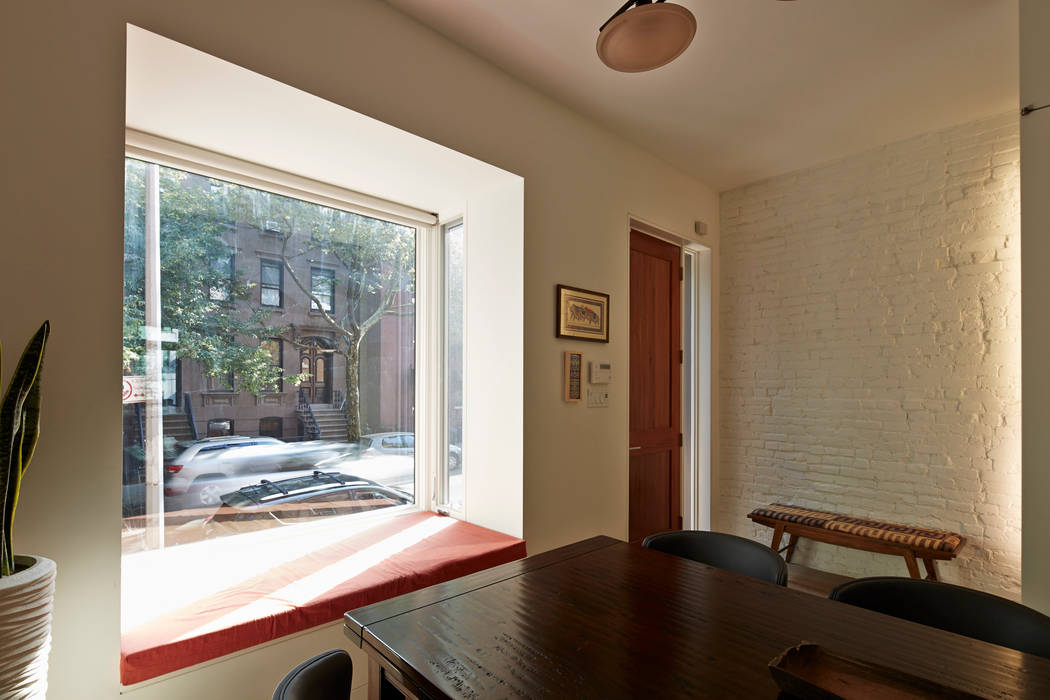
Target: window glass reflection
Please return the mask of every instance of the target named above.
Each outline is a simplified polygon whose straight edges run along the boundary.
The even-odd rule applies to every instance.
[[[129,158],[126,162],[123,362],[125,379],[147,388],[124,403],[123,544],[125,552],[169,546],[414,502],[415,464],[413,448],[370,450],[373,435],[415,435],[415,228],[319,205]],[[356,504],[353,508],[315,505],[338,502]]]

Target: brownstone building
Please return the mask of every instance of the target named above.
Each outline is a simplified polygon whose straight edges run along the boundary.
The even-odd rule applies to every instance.
[[[230,313],[245,312],[248,307],[269,312],[268,324],[285,329],[280,336],[262,341],[285,376],[309,375],[297,385],[282,378],[272,391],[256,394],[242,389],[236,376],[208,377],[201,363],[191,358],[179,358],[166,344],[163,359],[164,434],[167,444],[220,435],[267,435],[288,441],[307,439],[345,440],[347,425],[345,407],[346,355],[338,349],[342,337],[286,271],[281,253],[285,238],[274,221],[261,228],[239,221],[225,238],[231,249],[230,274],[251,287],[251,299],[239,303]],[[366,333],[360,351],[360,379],[361,433],[414,431],[415,313],[388,314]],[[288,259],[299,280],[308,284],[331,317],[341,317],[346,299],[341,290],[346,271],[303,236],[293,233],[286,248],[306,251]],[[143,403],[125,404],[125,446],[129,449],[141,444]]]

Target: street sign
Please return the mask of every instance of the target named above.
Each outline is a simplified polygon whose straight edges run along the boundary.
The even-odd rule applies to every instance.
[[[122,400],[124,404],[139,403],[144,402],[146,398],[146,376],[135,375],[137,376],[124,376],[122,386]]]

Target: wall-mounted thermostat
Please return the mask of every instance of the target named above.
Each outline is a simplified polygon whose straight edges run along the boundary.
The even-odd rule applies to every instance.
[[[606,384],[610,383],[612,379],[611,370],[611,363],[607,362],[603,362],[589,361],[589,380],[591,384]]]

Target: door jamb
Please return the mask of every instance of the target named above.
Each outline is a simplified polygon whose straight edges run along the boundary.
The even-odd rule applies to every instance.
[[[686,256],[692,256],[694,274],[690,290],[682,285],[681,347],[685,348],[684,336],[687,328],[695,328],[702,342],[693,345],[693,351],[683,358],[682,371],[682,424],[683,444],[680,457],[682,496],[681,510],[684,529],[709,530],[711,526],[712,506],[711,440],[712,338],[712,250],[692,238],[668,231],[634,216],[629,216],[625,244],[630,247],[630,231],[633,229],[681,247],[683,269]],[[687,385],[685,379],[686,363],[692,363],[691,382]],[[625,509],[625,523],[629,513],[630,493],[628,488]],[[692,308],[692,318],[686,319],[687,308]],[[688,294],[692,295],[691,304],[687,304]],[[624,468],[629,471],[629,459]]]

